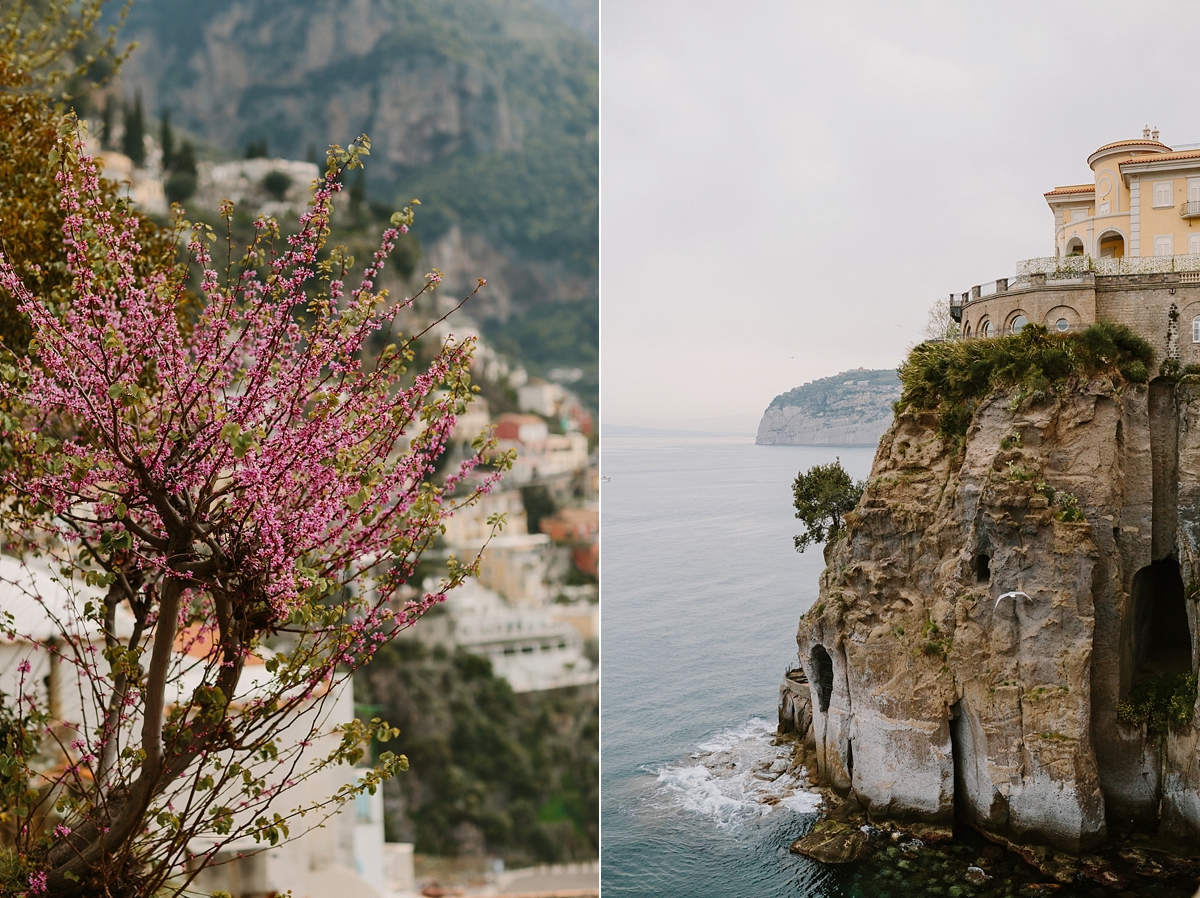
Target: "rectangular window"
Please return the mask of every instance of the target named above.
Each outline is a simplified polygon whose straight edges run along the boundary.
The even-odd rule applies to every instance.
[[[1098,215],[1102,215],[1101,216],[1110,214],[1111,207],[1109,202],[1103,202],[1099,204]]]
[[[1200,233],[1189,234],[1188,243],[1188,253],[1192,255],[1200,254]]]
[[[1187,183],[1188,185],[1188,202],[1200,202],[1200,178],[1189,178]]]
[[[1173,255],[1173,235],[1156,235],[1154,239],[1154,256],[1169,256]]]
[[[1173,182],[1169,181],[1154,182],[1153,206],[1156,208],[1169,207],[1173,205]]]
[[[1192,343],[1200,343],[1200,315],[1199,317],[1194,318],[1192,324]]]

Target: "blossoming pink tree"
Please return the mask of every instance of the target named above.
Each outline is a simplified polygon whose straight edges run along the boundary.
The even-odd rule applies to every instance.
[[[488,490],[507,460],[471,473],[492,449],[482,438],[469,459],[440,476],[436,466],[470,397],[471,339],[447,339],[427,367],[412,371],[413,340],[392,332],[397,303],[375,286],[393,242],[412,223],[412,207],[397,213],[355,288],[346,284],[352,260],[325,246],[338,176],[370,151],[366,137],[330,152],[328,170],[294,236],[282,238],[274,221],[259,220],[252,245],[214,265],[210,229],[176,219],[191,265],[137,276],[137,216],[101,201],[95,164],[82,154],[77,127],[68,119],[53,158],[66,217],[63,233],[75,289],[64,308],[45,305],[0,259],[0,283],[18,298],[36,334],[26,357],[9,356],[0,367],[0,395],[10,410],[0,418],[6,458],[33,459],[4,473],[10,549],[50,558],[71,590],[84,583],[93,594],[54,612],[59,635],[44,648],[77,677],[84,711],[76,722],[58,718],[32,687],[0,698],[0,807],[9,830],[8,883],[34,894],[142,895],[178,892],[205,857],[188,858],[199,836],[214,848],[247,834],[272,843],[331,809],[406,767],[404,757],[386,753],[359,782],[301,808],[286,804],[287,789],[329,765],[358,762],[373,738],[385,741],[396,732],[382,722],[344,724],[330,745],[320,742],[322,699],[471,572],[454,564],[434,593],[399,592],[449,513]],[[23,637],[11,616],[7,636]]]

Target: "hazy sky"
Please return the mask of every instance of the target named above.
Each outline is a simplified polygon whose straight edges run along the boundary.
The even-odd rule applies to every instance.
[[[854,367],[895,367],[915,341],[934,300],[1014,272],[1016,260],[1053,254],[1053,218],[1041,194],[1057,185],[1090,181],[1086,157],[1104,142],[1140,136],[1143,125],[1157,127],[1168,145],[1200,143],[1199,4],[1183,2],[890,3],[603,0],[601,25],[602,419],[607,423],[696,425],[703,418],[739,418],[749,430],[773,396],[804,382]]]

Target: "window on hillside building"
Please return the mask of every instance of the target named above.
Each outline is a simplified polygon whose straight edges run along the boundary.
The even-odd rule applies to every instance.
[[[1056,330],[1060,332],[1066,332],[1069,328],[1069,322],[1066,318],[1061,318],[1057,320],[1055,326]]]
[[[1189,234],[1188,245],[1188,254],[1200,254],[1200,233]]]
[[[1018,334],[1028,323],[1027,317],[1023,315],[1019,315],[1012,321],[1011,328],[1013,334]]]
[[[1188,202],[1200,202],[1200,178],[1189,178],[1187,182],[1188,194],[1187,198]]]
[[[1156,235],[1154,239],[1154,256],[1172,256],[1174,251],[1173,242],[1173,235]]]
[[[991,337],[992,333],[992,326],[990,321],[985,320],[979,324],[979,335],[985,338]]]
[[[1156,208],[1165,207],[1169,207],[1173,205],[1173,183],[1170,181],[1154,182],[1153,206]]]
[[[1198,316],[1193,319],[1192,326],[1192,343],[1200,343],[1200,316]]]

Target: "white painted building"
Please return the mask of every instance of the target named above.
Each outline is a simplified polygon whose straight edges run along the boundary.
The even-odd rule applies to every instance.
[[[522,411],[530,412],[547,417],[556,417],[559,407],[566,394],[564,389],[560,385],[548,382],[539,378],[532,378],[517,389],[518,404]]]
[[[451,647],[458,646],[491,661],[494,673],[505,678],[517,693],[596,683],[599,672],[583,653],[580,634],[570,622],[556,619],[547,608],[510,606],[498,593],[471,579],[452,592],[443,605],[444,612],[424,620],[415,633],[421,640]]]

